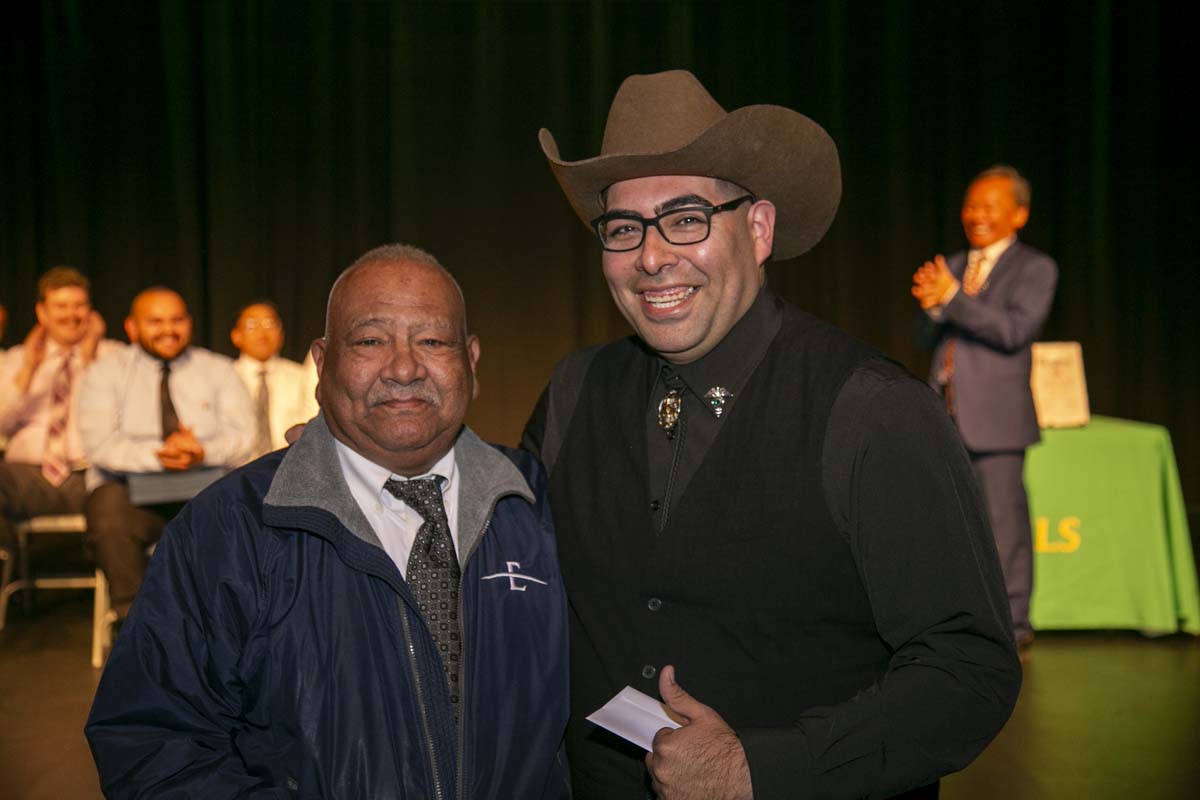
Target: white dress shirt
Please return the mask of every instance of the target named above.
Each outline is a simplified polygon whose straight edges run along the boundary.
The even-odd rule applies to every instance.
[[[402,575],[406,576],[407,563],[415,537],[424,520],[415,510],[383,488],[388,479],[408,480],[369,460],[335,439],[336,448],[343,473],[352,495],[383,545]],[[459,486],[453,448],[426,473],[413,479],[434,477],[439,479],[450,532],[457,553],[459,539],[457,525]]]
[[[53,384],[63,365],[68,349],[53,341],[47,341],[45,356],[32,375],[27,392],[20,394],[15,387],[15,379],[24,362],[24,345],[18,345],[0,354],[0,439],[8,437],[4,458],[8,462],[38,465],[42,463],[50,419]],[[85,459],[75,415],[70,413],[67,430],[66,455],[70,466],[78,468],[84,465]],[[77,344],[71,351],[73,362],[71,404],[72,409],[86,370]],[[126,348],[121,342],[106,339],[97,344],[97,359]]]
[[[74,409],[84,450],[92,466],[88,479],[88,490],[120,473],[159,472],[164,470],[156,454],[163,444],[160,397],[162,362],[134,344],[93,363],[83,378]],[[172,361],[169,382],[172,401],[181,424],[189,428],[205,449],[204,466],[235,467],[246,460],[254,444],[255,420],[250,397],[227,356],[192,346]]]
[[[315,399],[316,377],[315,367],[307,367],[297,362],[275,356],[263,362],[243,354],[233,364],[257,408],[257,394],[259,390],[259,372],[266,369],[266,381],[269,397],[270,437],[273,450],[288,446],[284,435],[291,426],[309,421],[320,409]]]

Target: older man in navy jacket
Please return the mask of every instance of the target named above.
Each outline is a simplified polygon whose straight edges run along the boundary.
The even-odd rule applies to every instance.
[[[104,673],[86,729],[106,795],[195,797],[556,798],[567,796],[567,774],[559,753],[567,713],[566,610],[541,466],[527,455],[485,444],[462,423],[474,395],[478,340],[467,333],[461,291],[432,255],[395,244],[369,252],[342,274],[330,293],[325,336],[313,344],[322,410],[292,448],[265,456],[221,480],[190,503],[168,527]]]
[[[982,172],[969,185],[960,217],[971,249],[927,262],[915,272],[912,292],[925,312],[922,335],[933,351],[930,383],[943,395],[966,446],[985,497],[1003,569],[1017,645],[1024,650],[1033,640],[1029,609],[1033,578],[1030,518],[1023,480],[1024,450],[1040,438],[1030,387],[1031,345],[1041,331],[1052,305],[1058,274],[1055,262],[1047,255],[1018,241],[1016,235],[1029,219],[1030,186],[1013,167],[998,165]]]

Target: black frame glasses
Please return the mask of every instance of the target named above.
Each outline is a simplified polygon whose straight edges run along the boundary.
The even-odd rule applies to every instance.
[[[627,252],[639,249],[644,243],[647,229],[651,226],[657,229],[660,235],[666,242],[676,245],[685,245],[698,244],[708,239],[711,233],[711,219],[713,215],[735,209],[746,201],[755,202],[753,194],[747,194],[716,206],[700,205],[673,208],[653,218],[645,218],[637,215],[617,213],[602,215],[592,220],[590,224],[597,236],[603,249],[610,252]],[[704,236],[686,241],[674,241],[660,223],[662,219],[688,213],[703,215],[706,223]],[[640,225],[641,234],[634,243],[632,238],[614,246],[605,237],[604,229],[610,222],[623,220]]]

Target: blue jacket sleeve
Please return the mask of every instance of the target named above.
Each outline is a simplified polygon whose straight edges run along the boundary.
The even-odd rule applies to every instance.
[[[286,797],[288,792],[247,771],[237,750],[237,734],[243,725],[242,696],[253,691],[254,636],[260,604],[262,566],[271,537],[250,537],[251,512],[240,504],[203,500],[203,494],[168,526],[152,560],[132,611],[118,638],[104,671],[85,730],[107,798]]]

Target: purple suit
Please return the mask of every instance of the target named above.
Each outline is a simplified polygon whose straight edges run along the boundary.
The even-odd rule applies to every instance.
[[[1007,585],[1015,633],[1019,638],[1030,631],[1028,611],[1032,582],[1032,548],[1028,507],[1022,479],[1025,448],[1040,438],[1030,387],[1031,345],[1042,330],[1052,304],[1058,276],[1056,264],[1049,256],[1016,240],[1001,255],[980,291],[973,297],[960,290],[944,307],[940,321],[924,320],[924,339],[934,347],[930,383],[939,393],[943,390],[938,380],[950,339],[956,339],[952,384],[955,403],[954,418],[983,489]],[[964,251],[948,258],[949,271],[961,281],[968,255]]]

